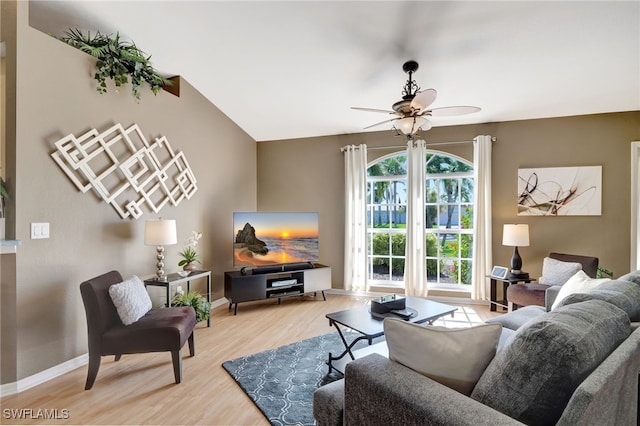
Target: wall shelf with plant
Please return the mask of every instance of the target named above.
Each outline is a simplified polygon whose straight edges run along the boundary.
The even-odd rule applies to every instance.
[[[96,72],[94,77],[98,83],[97,91],[102,94],[107,92],[107,79],[111,79],[118,88],[130,82],[132,87],[132,94],[138,102],[141,97],[140,88],[146,82],[155,96],[163,87],[169,87],[173,84],[171,79],[163,76],[151,66],[151,55],[148,56],[133,43],[121,39],[119,33],[106,35],[97,31],[93,36],[89,30],[86,34],[77,29],[70,29],[60,39],[66,43],[96,58]]]

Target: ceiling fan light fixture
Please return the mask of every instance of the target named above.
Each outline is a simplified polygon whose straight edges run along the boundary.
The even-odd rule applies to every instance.
[[[417,116],[412,117],[407,117],[400,119],[396,121],[396,128],[406,135],[412,135],[416,133],[419,129],[425,130],[429,130],[432,126],[431,122],[424,118]]]

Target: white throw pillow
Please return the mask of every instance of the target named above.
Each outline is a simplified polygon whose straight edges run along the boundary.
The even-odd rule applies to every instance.
[[[566,262],[557,260],[546,256],[543,260],[542,276],[539,280],[539,284],[544,284],[552,286],[555,285],[562,285],[578,271],[582,270],[582,265],[577,262]]]
[[[580,270],[575,274],[561,287],[551,308],[551,310],[557,307],[564,298],[575,293],[587,293],[605,282],[610,281],[610,278],[593,279],[588,276],[584,271]]]
[[[129,279],[117,284],[112,285],[109,289],[109,294],[117,310],[119,317],[124,325],[129,325],[134,323],[148,312],[152,307],[152,303],[144,284],[139,277],[134,275]]]
[[[384,318],[384,332],[388,347],[390,359],[457,391],[466,395],[470,395],[477,382],[488,365],[495,355],[502,328],[500,324],[487,324],[469,328],[462,328],[452,329],[435,326],[424,326],[392,318]]]

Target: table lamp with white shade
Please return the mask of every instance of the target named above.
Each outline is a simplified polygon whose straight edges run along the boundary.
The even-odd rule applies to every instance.
[[[163,270],[164,264],[164,245],[171,245],[177,243],[176,221],[159,218],[146,220],[145,227],[145,232],[144,239],[145,245],[151,245],[156,246],[157,253],[156,274],[155,280],[166,280],[165,270]]]
[[[514,252],[511,261],[511,274],[509,278],[528,279],[529,275],[528,273],[522,271],[522,259],[519,254],[518,247],[524,247],[529,246],[529,229],[528,224],[504,224],[503,231],[503,237],[502,244],[505,246],[514,246]]]

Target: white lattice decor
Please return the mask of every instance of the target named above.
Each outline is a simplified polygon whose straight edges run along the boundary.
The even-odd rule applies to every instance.
[[[55,142],[57,150],[51,154],[53,158],[81,192],[85,193],[92,188],[100,198],[112,206],[122,218],[139,218],[143,213],[142,205],[146,204],[156,214],[169,202],[176,207],[182,200],[191,198],[197,189],[196,180],[183,153],[174,151],[164,136],[155,139],[153,144],[148,143],[137,124],[125,129],[120,123],[101,133],[94,129],[76,138],[73,133]]]

